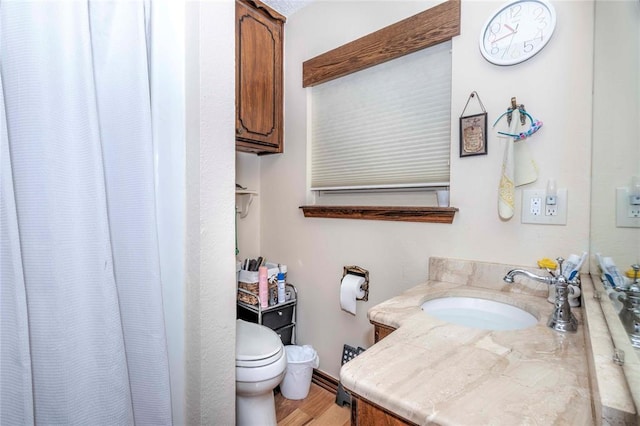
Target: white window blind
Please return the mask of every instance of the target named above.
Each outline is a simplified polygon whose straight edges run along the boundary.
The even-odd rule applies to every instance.
[[[451,42],[448,41],[338,79],[311,88],[312,149],[311,160],[311,190],[432,187],[449,185],[451,69]]]

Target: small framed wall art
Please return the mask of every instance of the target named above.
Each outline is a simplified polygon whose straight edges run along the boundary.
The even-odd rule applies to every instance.
[[[479,155],[485,155],[488,153],[487,138],[487,113],[477,93],[473,91],[470,96],[460,118],[460,157]],[[470,100],[476,96],[483,112],[472,115],[464,116],[467,107]]]

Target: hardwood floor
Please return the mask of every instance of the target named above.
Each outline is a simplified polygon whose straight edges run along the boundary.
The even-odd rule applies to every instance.
[[[278,426],[301,426],[305,425],[322,426],[350,426],[350,406],[341,407],[335,403],[336,395],[322,388],[314,383],[311,383],[309,394],[304,400],[289,400],[283,397],[278,391],[275,395],[276,415]]]

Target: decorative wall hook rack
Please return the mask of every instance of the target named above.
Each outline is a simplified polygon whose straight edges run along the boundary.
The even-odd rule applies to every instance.
[[[507,122],[509,126],[510,126],[512,118],[512,112],[516,110],[520,110],[520,119],[521,125],[525,125],[526,121],[525,109],[525,105],[523,104],[518,105],[517,102],[516,97],[512,97],[510,106],[507,111]]]
[[[354,266],[344,266],[343,273],[343,278],[348,274],[360,276],[366,280],[362,283],[361,288],[364,292],[364,296],[355,300],[368,301],[369,285],[369,271],[366,270],[358,266],[352,265]]]
[[[503,117],[506,116],[508,126],[511,126],[512,115],[514,111],[519,111],[520,122],[523,126],[526,124],[527,118],[530,122],[530,129],[516,133],[509,133],[498,130],[498,134],[505,136],[510,136],[514,138],[514,141],[517,141],[526,139],[538,131],[542,127],[543,123],[541,120],[535,119],[526,110],[524,104],[517,104],[516,98],[512,96],[510,105],[507,110],[497,118],[493,125],[494,128]]]

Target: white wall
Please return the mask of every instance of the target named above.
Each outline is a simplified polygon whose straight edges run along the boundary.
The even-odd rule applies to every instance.
[[[258,196],[255,197],[249,208],[249,212],[246,217],[242,218],[238,214],[237,218],[238,224],[238,246],[239,252],[237,258],[241,260],[248,258],[256,258],[261,256],[260,243],[260,218],[261,214],[260,189],[260,157],[254,154],[244,153],[236,153],[236,182],[246,188],[258,192]],[[236,202],[238,206],[241,201],[241,197],[247,197],[246,196],[236,196]]]
[[[451,205],[460,208],[452,225],[328,219],[305,219],[299,209],[309,195],[306,187],[307,141],[307,90],[302,88],[302,61],[428,8],[433,2],[422,1],[316,2],[289,17],[285,27],[285,153],[260,157],[260,250],[269,259],[289,265],[288,279],[299,288],[298,335],[300,344],[312,344],[319,353],[321,370],[338,377],[343,343],[369,347],[372,343],[372,327],[365,316],[367,309],[425,280],[429,256],[440,256],[515,264],[532,265],[542,257],[566,256],[588,250],[589,230],[593,5],[592,1],[554,2],[559,24],[548,46],[533,59],[512,67],[498,67],[485,61],[478,51],[478,39],[482,23],[502,2],[462,1],[461,35],[453,39],[452,144],[451,167]],[[491,133],[488,139],[488,155],[460,159],[458,155],[458,119],[470,93],[476,90],[489,113],[490,124],[506,109],[512,95],[545,125],[528,143],[540,170],[539,181],[526,187],[545,189],[548,178],[556,178],[559,187],[569,190],[568,222],[566,226],[524,225],[519,221],[521,188],[516,189],[516,216],[509,222],[500,221],[497,212],[497,191],[503,151],[502,142]],[[340,310],[338,297],[342,266],[356,264],[370,271],[370,294],[368,303],[359,302],[356,317]]]
[[[235,153],[234,119],[235,109],[234,81],[235,77],[234,1],[217,2],[187,2],[186,47],[186,257],[185,331],[186,361],[186,399],[185,410],[188,424],[196,425],[235,424],[235,283],[234,250],[234,195]]]

